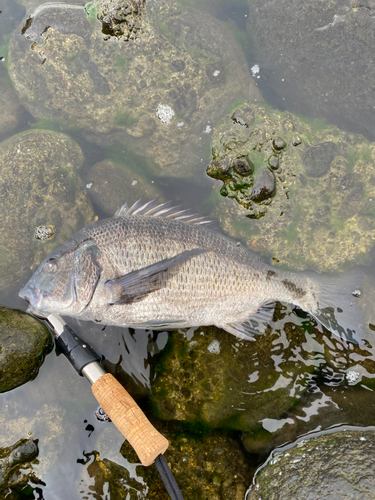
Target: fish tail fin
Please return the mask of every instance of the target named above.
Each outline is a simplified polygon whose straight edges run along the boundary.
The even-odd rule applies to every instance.
[[[346,340],[357,344],[361,342],[364,329],[364,314],[360,306],[362,292],[361,288],[364,276],[363,272],[358,270],[354,270],[344,274],[336,276],[328,275],[323,275],[307,276],[317,284],[318,294],[316,303],[309,311],[312,316],[320,322],[323,326],[343,340]]]

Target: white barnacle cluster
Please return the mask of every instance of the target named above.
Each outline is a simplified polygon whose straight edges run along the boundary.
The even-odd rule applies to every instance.
[[[217,340],[213,340],[209,345],[207,348],[209,352],[215,354],[219,354],[220,352],[220,342]]]
[[[43,225],[36,227],[34,235],[36,239],[40,240],[44,240],[48,239],[52,237],[55,231],[54,227],[51,225],[46,226],[44,225]]]
[[[159,103],[156,111],[156,115],[160,120],[161,122],[166,124],[170,124],[172,119],[175,114],[174,110],[170,107],[170,106]]]
[[[260,74],[260,66],[258,64],[254,64],[251,68],[251,72],[253,77],[259,78],[260,77],[259,72]]]
[[[354,384],[359,381],[360,377],[360,373],[357,372],[353,370],[348,370],[350,371],[347,371],[345,376],[346,376],[347,383],[351,385]]]

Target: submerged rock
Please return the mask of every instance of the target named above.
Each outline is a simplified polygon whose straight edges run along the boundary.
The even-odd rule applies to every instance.
[[[20,311],[0,307],[0,392],[8,391],[25,383],[34,379],[37,375],[40,367],[43,363],[45,356],[52,350],[53,344],[50,333],[47,327],[35,318]]]
[[[208,137],[210,127],[236,99],[259,97],[257,89],[251,86],[245,59],[231,35],[221,23],[205,13],[185,9],[174,0],[152,1],[99,1],[86,5],[86,11],[77,5],[47,3],[37,8],[15,32],[10,42],[9,57],[9,71],[15,88],[23,104],[36,119],[58,122],[64,127],[77,127],[83,130],[86,138],[101,145],[122,143],[137,154],[145,156],[157,174],[187,177],[194,175],[186,165],[192,165],[203,156],[204,137]]]
[[[250,500],[268,500],[327,499],[349,498],[353,500],[370,500],[374,499],[375,482],[373,471],[375,460],[373,451],[375,446],[375,431],[347,431],[330,432],[317,437],[306,438],[283,450],[273,452],[266,465],[261,467],[256,474],[250,491],[246,498]]]
[[[0,144],[0,211],[2,219],[0,230],[0,288],[3,288],[29,270],[80,228],[93,221],[94,216],[82,182],[77,173],[83,159],[80,147],[69,137],[63,134],[42,130],[32,130],[14,136]],[[53,226],[54,231],[50,238],[42,239],[34,237],[39,226]]]
[[[164,455],[182,492],[185,500],[219,500],[223,499],[242,500],[250,482],[253,471],[246,453],[241,448],[238,442],[224,431],[213,431],[207,434],[200,435],[194,434],[176,423],[158,422],[154,424],[161,433],[169,440],[170,444]],[[144,498],[151,498],[157,500],[168,500],[169,496],[167,493],[155,466],[145,467],[139,465],[137,469],[137,475],[141,477],[148,488],[148,495]],[[127,460],[132,463],[138,463],[139,461],[129,444],[125,441],[120,451]]]
[[[37,484],[39,481],[33,471],[33,464],[37,463],[37,457],[39,452],[38,447],[38,440],[25,439],[21,439],[12,446],[5,448],[0,448],[0,494],[5,495],[3,498],[12,500],[20,497],[14,491],[21,492],[28,484],[31,478],[31,483]]]
[[[373,82],[375,78],[375,67],[373,63],[373,49],[375,42],[375,6],[372,0],[333,0],[324,4],[319,0],[311,0],[302,4],[299,0],[283,0],[275,2],[271,0],[251,0],[249,15],[247,19],[247,31],[253,59],[262,65],[257,82],[261,82],[264,75],[268,91],[279,97],[284,106],[299,113],[309,113],[316,117],[324,117],[339,124],[374,137],[375,122]]]
[[[373,246],[375,237],[375,224],[373,216],[375,212],[375,177],[373,171],[375,160],[374,146],[362,136],[346,133],[334,127],[313,121],[308,122],[286,112],[280,112],[263,106],[245,104],[227,117],[215,128],[212,141],[212,161],[207,168],[208,175],[222,181],[221,195],[237,200],[246,210],[218,200],[213,216],[220,219],[223,229],[232,237],[245,239],[251,249],[263,252],[274,259],[274,263],[288,266],[293,269],[300,270],[312,267],[319,271],[335,271],[346,261],[364,262]],[[240,158],[245,158],[253,167],[251,173],[241,171],[235,167]]]
[[[144,200],[161,199],[157,188],[142,175],[123,164],[118,164],[108,160],[104,160],[91,167],[87,175],[87,182],[86,187],[89,189],[88,193],[95,207],[98,207],[107,216],[112,217],[118,208],[126,202],[132,203],[143,197]]]
[[[245,431],[262,429],[262,419],[276,419],[297,404],[307,387],[311,374],[315,369],[314,364],[302,361],[310,358],[310,354],[302,350],[299,344],[304,331],[293,328],[282,331],[269,328],[268,334],[256,336],[256,342],[242,341],[214,327],[204,327],[188,331],[189,340],[182,335],[176,333],[170,336],[167,344],[155,366],[155,376],[151,388],[151,396],[157,417],[168,420],[176,420],[212,428],[219,427]],[[296,351],[300,354],[300,362],[294,362]]]
[[[224,498],[230,498],[234,500],[242,500],[250,482],[253,471],[246,453],[236,439],[230,436],[224,431],[215,431],[204,434],[195,434],[177,423],[152,421],[153,425],[169,440],[169,446],[164,456],[171,469],[185,500],[220,500]],[[155,465],[143,467],[133,449],[126,440],[121,447],[120,452],[129,465],[125,467],[105,457],[105,451],[102,458],[97,451],[84,454],[84,459],[79,461],[86,468],[81,475],[80,486],[80,493],[89,496],[96,495],[101,498],[104,493],[118,500],[138,499],[169,500],[170,498]]]

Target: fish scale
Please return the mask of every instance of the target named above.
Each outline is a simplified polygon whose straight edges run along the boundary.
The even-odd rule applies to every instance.
[[[129,208],[125,205],[118,210],[114,217],[95,222],[76,233],[44,261],[19,294],[30,302],[30,307],[48,313],[58,313],[112,325],[159,329],[211,325],[216,325],[242,338],[251,338],[253,334],[263,331],[273,315],[268,304],[278,301],[295,304],[312,314],[328,328],[342,336],[351,334],[353,330],[346,326],[342,327],[337,324],[335,309],[328,314],[322,306],[333,305],[326,297],[334,292],[328,288],[328,294],[315,277],[276,270],[262,261],[242,245],[213,230],[207,228],[204,220],[169,207],[151,202],[144,205],[138,202]],[[348,301],[339,304],[347,309]]]

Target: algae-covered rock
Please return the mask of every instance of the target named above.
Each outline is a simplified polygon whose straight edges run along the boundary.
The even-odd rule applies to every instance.
[[[231,35],[220,22],[206,14],[186,9],[173,0],[137,2],[99,0],[83,8],[77,5],[56,4],[50,3],[41,6],[23,22],[23,26],[14,32],[9,49],[9,71],[15,88],[25,106],[36,119],[57,121],[64,127],[77,127],[85,131],[85,137],[100,144],[122,143],[137,153],[147,157],[157,173],[164,169],[170,175],[188,177],[194,174],[185,166],[201,158],[210,127],[235,100],[258,95],[258,91],[250,83],[246,62]]]
[[[277,96],[288,109],[311,114],[316,117],[324,117],[350,129],[366,133],[373,137],[375,124],[373,82],[375,78],[375,67],[373,63],[373,47],[375,43],[374,3],[370,0],[334,0],[323,3],[319,0],[313,0],[302,3],[298,0],[282,0],[276,2],[272,0],[249,0],[250,9],[247,21],[247,31],[253,59],[260,64],[259,83],[264,76],[268,91]]]
[[[344,262],[351,261],[363,262],[373,245],[375,237],[375,181],[374,170],[375,156],[374,145],[366,140],[363,136],[346,133],[334,127],[313,121],[307,122],[286,112],[281,112],[262,106],[252,104],[242,106],[224,120],[214,131],[212,143],[213,160],[207,168],[208,175],[223,181],[220,193],[225,196],[236,199],[244,208],[218,201],[214,214],[220,219],[223,229],[233,237],[245,239],[251,248],[271,256],[276,264],[283,264],[298,270],[312,267],[320,271],[336,271]],[[238,168],[237,162],[251,167],[246,170]]]
[[[0,211],[1,215],[0,236],[0,288],[4,287],[16,279],[26,270],[39,263],[48,254],[61,244],[77,230],[93,220],[93,211],[87,197],[86,192],[77,172],[83,160],[81,149],[72,139],[63,134],[42,130],[22,132],[0,144]]]
[[[19,498],[16,492],[20,493],[27,486],[29,482],[36,484],[39,482],[33,471],[33,464],[35,464],[39,452],[38,447],[38,440],[26,439],[21,439],[12,446],[4,448],[0,448],[0,494],[5,498],[11,500]]]
[[[108,216],[113,216],[117,209],[126,202],[133,202],[143,197],[144,200],[160,199],[159,192],[156,187],[141,174],[129,168],[123,164],[118,164],[108,160],[104,160],[91,167],[87,175],[87,187],[90,189],[88,193],[95,207],[97,207]]]
[[[15,388],[33,379],[37,376],[40,367],[43,363],[46,354],[51,351],[53,344],[48,328],[35,318],[20,311],[0,307],[0,392],[4,392]]]
[[[273,453],[266,465],[261,468],[256,474],[252,488],[247,496],[247,500],[268,500],[327,499],[333,500],[346,498],[354,500],[374,500],[375,481],[373,471],[375,464],[374,450],[375,444],[375,431],[362,431],[344,431],[324,434],[318,437],[313,437],[301,440],[292,447]]]
[[[281,324],[275,323],[272,331],[270,327],[267,334],[256,338],[256,342],[240,341],[236,338],[214,327],[199,328],[189,334],[189,340],[179,333],[172,334],[155,367],[155,377],[151,387],[151,396],[156,415],[161,418],[168,420],[172,419],[208,427],[221,427],[246,431],[262,428],[262,420],[269,418],[277,419],[285,412],[295,406],[306,389],[311,374],[320,363],[313,361],[315,355],[301,349],[301,341],[305,338],[303,329],[287,322],[282,330]]]
[[[153,424],[169,441],[169,446],[164,456],[171,469],[185,500],[220,500],[224,499],[243,500],[245,492],[250,483],[253,471],[248,458],[234,438],[219,430],[201,436],[192,434],[175,423],[168,422],[157,422]],[[143,479],[148,488],[147,498],[158,500],[168,500],[169,496],[167,493],[155,466],[145,467],[139,465],[136,470],[138,475]],[[139,463],[137,456],[126,440],[120,451],[130,463]]]

